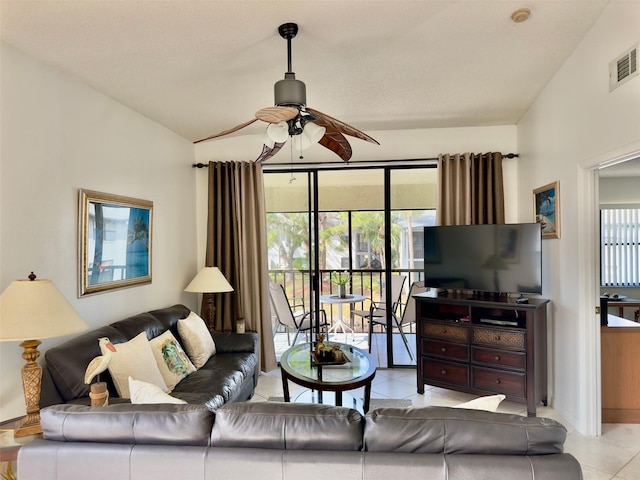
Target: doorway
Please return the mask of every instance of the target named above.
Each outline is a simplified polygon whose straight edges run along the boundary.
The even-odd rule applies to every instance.
[[[601,423],[640,423],[640,390],[637,385],[637,366],[640,362],[640,272],[640,154],[638,157],[598,170],[598,200],[600,211],[600,276],[597,280],[600,286],[601,322],[606,325],[601,328],[600,344],[601,360]]]

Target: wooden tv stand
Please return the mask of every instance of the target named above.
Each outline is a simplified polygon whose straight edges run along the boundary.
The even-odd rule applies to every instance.
[[[446,296],[434,297],[423,294],[415,295],[417,311],[417,392],[423,394],[425,384],[479,395],[504,394],[507,400],[526,404],[528,416],[536,416],[536,408],[539,402],[547,406],[547,338],[546,315],[547,299],[529,299],[529,303],[521,304],[506,296],[489,294],[477,297],[469,294],[453,292]]]

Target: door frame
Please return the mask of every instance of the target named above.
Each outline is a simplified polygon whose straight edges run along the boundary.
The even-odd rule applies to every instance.
[[[600,270],[599,253],[600,248],[599,233],[599,169],[635,158],[640,155],[640,141],[629,145],[596,155],[581,162],[577,167],[578,229],[580,233],[578,246],[579,266],[579,289],[578,293],[580,318],[590,319],[587,328],[581,329],[579,334],[581,365],[581,378],[585,378],[582,397],[586,403],[585,407],[586,417],[584,423],[586,435],[600,436],[602,432],[601,399],[601,362],[600,321],[595,309],[599,304],[599,274]]]

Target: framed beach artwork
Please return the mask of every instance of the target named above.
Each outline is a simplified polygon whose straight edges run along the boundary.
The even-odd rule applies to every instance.
[[[534,200],[534,209],[535,221],[541,225],[542,238],[560,238],[560,210],[559,187],[559,182],[557,181],[533,190]]]
[[[152,234],[153,202],[150,201],[80,189],[79,194],[78,248],[79,252],[79,297],[117,289],[152,283]]]

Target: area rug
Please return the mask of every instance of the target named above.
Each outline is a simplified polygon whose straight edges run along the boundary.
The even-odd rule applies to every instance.
[[[369,411],[379,408],[391,407],[402,408],[410,407],[412,404],[411,400],[407,399],[387,399],[371,398],[370,401]],[[285,397],[280,396],[268,397],[268,401],[274,401],[283,402]]]

